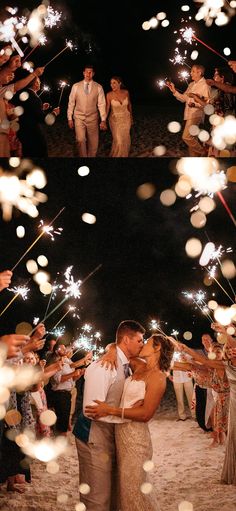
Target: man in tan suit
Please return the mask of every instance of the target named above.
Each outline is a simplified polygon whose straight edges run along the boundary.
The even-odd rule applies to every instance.
[[[182,138],[188,147],[189,155],[193,157],[206,155],[206,151],[196,136],[191,133],[191,126],[199,126],[204,120],[204,108],[197,100],[193,100],[191,96],[192,93],[207,101],[210,99],[210,89],[204,77],[205,68],[199,64],[194,64],[191,69],[191,75],[192,81],[188,86],[186,90],[183,94],[178,92],[172,82],[168,82],[166,83],[176,99],[182,102],[185,102],[185,106],[184,115],[185,125]]]
[[[73,85],[70,93],[67,113],[69,129],[75,129],[77,148],[78,146],[78,155],[81,157],[95,157],[97,152],[99,140],[99,115],[100,117],[100,130],[106,130],[106,104],[105,95],[102,86],[93,80],[93,77],[95,73],[92,66],[87,65],[83,72],[84,80],[78,82]]]

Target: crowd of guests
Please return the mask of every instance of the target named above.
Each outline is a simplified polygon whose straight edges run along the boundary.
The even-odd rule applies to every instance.
[[[235,111],[236,105],[235,100],[236,86],[233,85],[234,77],[233,72],[236,73],[236,61],[230,61],[228,67],[219,67],[215,68],[213,78],[211,79],[204,79],[205,70],[204,66],[197,64],[193,65],[190,72],[192,81],[189,84],[185,92],[179,92],[173,83],[167,80],[166,84],[176,99],[185,104],[184,115],[184,129],[182,134],[182,138],[188,148],[189,156],[195,157],[198,156],[220,156],[220,150],[213,146],[211,138],[207,139],[205,143],[198,138],[201,128],[211,132],[212,127],[208,120],[211,112],[223,118],[230,115],[235,116]],[[235,146],[229,147],[229,152],[233,157],[235,154]],[[209,111],[209,115],[205,115],[207,105],[212,105],[213,109]]]
[[[142,461],[152,458],[151,439],[147,424],[159,405],[166,389],[167,376],[173,380],[178,406],[178,420],[186,420],[187,416],[184,406],[183,393],[185,391],[192,416],[203,430],[211,432],[213,446],[226,443],[226,452],[221,481],[227,484],[236,484],[236,341],[234,336],[228,334],[226,328],[216,322],[211,325],[217,335],[215,340],[208,333],[202,336],[203,350],[194,350],[170,337],[154,333],[144,345],[143,338],[145,330],[138,322],[128,320],[121,323],[117,330],[115,343],[109,344],[101,362],[92,362],[93,352],[74,354],[72,347],[46,333],[44,324],[39,323],[29,335],[10,334],[0,337],[0,348],[1,364],[7,367],[24,367],[31,365],[37,368],[37,381],[31,382],[21,388],[12,388],[5,402],[7,413],[0,423],[0,484],[7,483],[7,491],[25,492],[25,482],[30,483],[30,458],[24,454],[16,441],[16,435],[27,430],[32,431],[35,439],[60,435],[66,436],[73,426],[79,460],[81,482],[87,481],[91,488],[89,495],[80,498],[91,511],[95,501],[105,510],[111,497],[111,489],[107,481],[114,476],[112,459],[115,455],[114,448],[116,444],[116,457],[120,481],[120,497],[123,511],[128,510],[135,491],[137,506],[148,506],[155,510],[159,500],[153,491],[150,498],[137,491],[143,481]],[[110,469],[95,461],[91,463],[93,454],[107,453],[111,463]],[[10,286],[12,272],[7,270],[0,273],[0,291]],[[55,412],[55,424],[50,427],[40,418],[49,408]],[[130,484],[127,471],[132,466],[133,477]],[[224,344],[220,343],[219,335],[224,338]],[[100,490],[96,487],[99,480]],[[89,441],[90,436],[95,443]]]

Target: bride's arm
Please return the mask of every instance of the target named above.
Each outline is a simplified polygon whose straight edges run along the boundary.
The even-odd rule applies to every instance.
[[[128,109],[130,113],[131,120],[131,124],[133,124],[133,119],[132,106],[129,93],[127,90],[128,104]]]
[[[139,422],[148,422],[153,416],[156,410],[159,405],[166,388],[166,376],[163,374],[157,376],[155,373],[149,378],[143,403],[143,405],[131,408],[123,408],[125,409],[110,406],[103,402],[96,400],[97,406],[87,406],[85,410],[86,415],[96,419],[107,415],[111,415]]]

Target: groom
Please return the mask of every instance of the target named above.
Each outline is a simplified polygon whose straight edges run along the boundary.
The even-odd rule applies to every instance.
[[[87,483],[90,488],[89,494],[81,495],[81,500],[86,506],[86,511],[117,511],[118,505],[116,502],[116,462],[115,447],[114,426],[117,418],[110,416],[103,417],[97,421],[89,419],[82,414],[78,418],[73,432],[76,438],[76,444],[79,461],[79,465],[80,483]],[[137,321],[127,320],[120,323],[117,329],[116,335],[117,353],[117,368],[112,370],[106,368],[99,363],[94,362],[86,369],[83,405],[83,410],[87,405],[96,404],[93,402],[97,399],[104,401],[113,406],[119,406],[126,377],[129,376],[129,359],[138,356],[143,346],[143,337],[145,330]]]
[[[93,66],[89,65],[86,65],[83,71],[84,80],[78,82],[73,85],[70,93],[67,113],[68,121],[68,125],[70,129],[75,129],[77,147],[78,149],[78,155],[81,157],[95,157],[97,152],[99,140],[99,116],[100,118],[100,130],[106,130],[106,101],[104,92],[102,86],[93,80],[94,74],[95,74]]]

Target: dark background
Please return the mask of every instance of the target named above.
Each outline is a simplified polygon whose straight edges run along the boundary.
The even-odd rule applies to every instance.
[[[198,37],[218,51],[223,54],[224,47],[230,46],[232,53],[228,60],[236,58],[234,49],[235,37],[235,17],[231,19],[230,23],[222,27],[218,27],[214,24],[207,28],[204,21],[196,22],[194,17],[200,5],[191,0],[186,3],[192,8],[188,13],[182,13],[181,6],[186,2],[177,0],[148,0],[135,2],[126,0],[121,0],[115,4],[107,0],[85,0],[73,0],[63,1],[59,0],[51,3],[53,8],[63,12],[63,19],[59,27],[46,31],[48,42],[45,46],[38,49],[33,53],[32,58],[36,65],[43,65],[52,57],[65,46],[66,38],[75,41],[79,50],[75,52],[66,51],[46,69],[43,79],[53,87],[53,95],[58,96],[58,81],[66,79],[71,84],[81,79],[83,67],[87,62],[95,65],[96,73],[95,80],[103,84],[105,91],[109,90],[110,78],[114,75],[121,75],[125,84],[130,91],[133,101],[139,102],[161,102],[166,101],[170,103],[175,101],[169,91],[165,90],[160,91],[155,84],[158,79],[167,77],[176,81],[179,88],[183,90],[187,87],[185,83],[178,82],[178,72],[182,70],[183,66],[175,66],[168,60],[174,56],[177,36],[173,31],[189,25],[194,28]],[[215,66],[228,66],[225,62],[203,46],[195,42],[191,45],[184,43],[180,47],[181,52],[187,48],[189,57],[187,61],[190,66],[194,63],[200,63],[206,66],[206,76],[211,77]],[[147,31],[142,30],[142,23],[161,11],[165,11],[170,22],[169,28],[159,27]],[[23,11],[39,5],[35,0],[17,1],[17,4]],[[197,61],[192,61],[189,56],[195,47],[200,51]],[[69,87],[64,93],[62,104],[66,104],[69,91]],[[15,6],[16,2],[12,0],[1,3]],[[47,100],[47,93],[42,97]],[[194,19],[188,20],[189,15]]]
[[[28,259],[35,259],[42,253],[49,259],[49,266],[44,270],[49,271],[52,283],[59,271],[62,275],[68,266],[74,265],[73,272],[75,279],[82,279],[99,264],[103,265],[101,270],[84,285],[79,303],[81,321],[69,319],[64,322],[73,336],[83,322],[91,322],[97,330],[101,330],[105,343],[114,339],[115,329],[120,321],[128,318],[138,320],[147,327],[152,318],[160,319],[163,329],[170,333],[172,329],[180,329],[180,338],[185,330],[193,331],[194,340],[191,344],[197,346],[202,333],[211,330],[207,319],[180,294],[184,290],[206,290],[208,301],[216,293],[216,301],[229,306],[229,301],[216,284],[208,288],[202,284],[206,272],[199,267],[198,259],[189,259],[185,252],[185,243],[191,237],[198,237],[204,246],[208,236],[216,245],[231,246],[235,248],[235,228],[220,201],[216,198],[217,208],[209,215],[205,229],[194,229],[190,222],[190,210],[196,199],[178,199],[174,206],[166,207],[161,204],[159,198],[161,191],[172,186],[178,179],[169,169],[175,167],[175,161],[166,159],[107,160],[103,159],[89,161],[90,173],[87,177],[79,177],[77,170],[82,161],[74,160],[53,159],[46,161],[34,160],[46,171],[48,183],[44,190],[48,196],[48,202],[39,206],[39,218],[32,219],[16,210],[10,223],[1,221],[0,239],[1,269],[11,268],[38,234],[38,227],[41,217],[47,224],[62,207],[67,208],[54,225],[63,227],[63,233],[52,241],[45,235],[15,270],[12,285],[24,284],[29,277],[25,264]],[[48,301],[40,292],[33,280],[29,285],[31,290],[28,300],[24,302],[19,297],[0,319],[1,332],[13,332],[18,321],[30,321],[35,316],[43,317]],[[137,186],[148,182],[153,183],[157,189],[155,195],[147,200],[140,200],[136,194]],[[235,185],[231,183],[223,194],[235,215]],[[80,218],[85,211],[96,215],[97,221],[94,225],[85,224]],[[50,329],[68,308],[65,304],[45,325]],[[0,294],[0,311],[13,296],[7,290]],[[26,227],[26,236],[22,239],[17,238],[15,230],[18,224]],[[220,168],[226,169],[233,164],[233,160],[223,159]],[[220,282],[228,289],[226,282],[221,275]],[[236,282],[231,281],[235,288]]]

